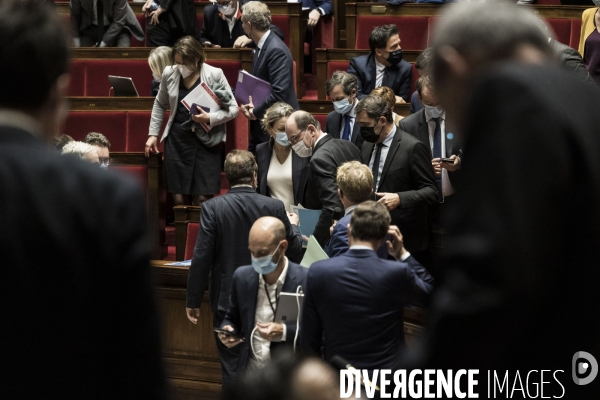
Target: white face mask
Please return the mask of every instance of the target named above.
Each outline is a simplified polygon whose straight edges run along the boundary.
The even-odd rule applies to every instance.
[[[306,158],[311,156],[312,154],[312,147],[306,147],[306,146],[303,140],[300,140],[299,142],[292,146],[292,148],[299,157]]]
[[[232,15],[233,14],[235,10],[232,5],[232,2],[231,2],[226,6],[220,6],[219,4],[218,8],[219,12],[228,17]]]
[[[177,68],[184,79],[188,77],[194,73],[195,72],[186,66],[181,64],[177,64]]]
[[[435,107],[426,105],[424,105],[425,113],[432,118],[439,118],[444,113],[444,109],[439,105]]]

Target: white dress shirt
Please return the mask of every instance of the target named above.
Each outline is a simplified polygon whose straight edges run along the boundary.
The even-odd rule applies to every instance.
[[[371,247],[362,245],[354,245],[349,247],[350,250],[354,249],[357,250],[369,250],[373,251],[373,249]],[[403,262],[410,257],[411,254],[407,251],[405,251],[403,255],[401,257],[399,261],[403,261]]]
[[[274,321],[275,316],[272,310],[277,308],[277,299],[282,289],[286,277],[288,266],[288,260],[285,256],[285,265],[281,274],[275,284],[271,285],[266,284],[262,274],[259,274],[258,291],[257,296],[255,316],[255,323],[270,323]],[[265,363],[270,360],[270,341],[262,337],[256,330],[251,338],[254,351],[254,357],[249,357],[248,362],[253,364],[253,366],[261,366]],[[283,333],[281,341],[285,341],[286,337],[286,325],[283,323]],[[265,290],[265,284],[269,295],[268,297]],[[271,305],[269,305],[269,297],[271,301]]]
[[[392,130],[388,136],[383,140],[382,144],[378,174],[377,181],[375,185],[377,191],[378,191],[382,173],[388,153],[396,131],[396,125],[392,123]],[[369,168],[373,171],[373,165],[377,149],[377,143],[373,149],[372,155],[371,155],[369,163]]]
[[[342,116],[342,126],[340,132],[340,139],[343,138],[344,131],[346,118],[349,117],[350,119],[350,129],[349,140],[352,141],[353,129],[356,119],[356,114],[355,109],[358,102],[356,99],[351,110],[346,114]]]
[[[239,10],[239,3],[238,1],[236,9],[234,13],[230,18],[223,15],[223,19],[227,22],[229,31],[231,36],[231,34],[236,22],[237,22],[237,17]]]
[[[273,150],[267,175],[267,184],[269,191],[271,197],[282,201],[287,211],[290,211],[290,207],[294,204],[294,199],[292,175],[292,155],[291,150],[283,164],[280,163],[277,157],[275,150]]]
[[[385,72],[386,66],[380,63],[379,61],[375,60],[376,64],[376,81],[375,88],[382,86],[383,80],[383,79]]]
[[[263,46],[266,40],[270,33],[270,29],[269,31],[268,29],[256,45],[258,50],[257,54],[257,58],[260,57],[260,54]]]
[[[442,168],[442,194],[444,198],[454,193],[453,188],[449,179],[448,172],[446,169]],[[430,148],[433,154],[434,141],[435,127],[435,122],[429,114],[425,113],[426,120],[428,125]],[[441,134],[441,150],[442,158],[445,158],[446,153],[445,142],[445,110],[439,119]]]

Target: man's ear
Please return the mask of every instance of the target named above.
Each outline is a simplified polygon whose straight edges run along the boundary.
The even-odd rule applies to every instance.
[[[338,188],[337,190],[338,196],[341,200],[343,197],[343,191],[342,193],[341,189]]]

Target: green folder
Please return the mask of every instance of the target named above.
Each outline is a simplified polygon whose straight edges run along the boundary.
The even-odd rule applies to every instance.
[[[306,251],[304,256],[300,264],[302,267],[308,268],[315,262],[327,259],[329,258],[322,248],[313,235],[311,235],[308,242]]]

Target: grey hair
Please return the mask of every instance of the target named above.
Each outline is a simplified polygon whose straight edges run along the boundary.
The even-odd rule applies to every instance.
[[[267,5],[261,2],[257,1],[250,1],[242,6],[242,18],[244,21],[249,22],[258,30],[262,32],[266,32],[270,28],[271,20],[271,13]]]
[[[387,122],[393,122],[392,111],[387,101],[381,97],[376,95],[370,95],[360,100],[356,107],[355,111],[357,115],[364,111],[365,111],[370,119],[374,119],[376,120],[383,116],[386,118]]]
[[[424,75],[419,78],[416,83],[416,88],[419,95],[420,96],[422,96],[422,92],[424,88],[427,88],[430,92],[431,93],[435,93],[435,88],[433,83],[433,79],[431,75]]]
[[[61,154],[75,154],[82,158],[85,154],[95,152],[95,150],[93,146],[89,144],[79,141],[72,141],[66,144],[65,144],[62,150]]]
[[[456,4],[446,8],[435,28],[432,42],[434,48],[433,67],[436,80],[447,75],[447,65],[439,55],[440,49],[447,46],[452,48],[471,63],[475,65],[480,65],[496,61],[507,60],[514,56],[516,51],[524,44],[528,44],[540,50],[551,57],[551,49],[548,43],[548,33],[543,28],[538,17],[528,8],[512,4],[506,1],[486,1],[482,2],[468,2]]]
[[[330,78],[326,83],[326,93],[329,94],[336,86],[341,85],[343,91],[345,95],[350,95],[353,89],[357,89],[357,78],[356,76],[345,71],[335,71]]]
[[[267,131],[272,128],[277,121],[283,117],[289,117],[294,111],[293,107],[288,104],[284,102],[277,102],[270,107],[266,110],[262,119],[261,124],[264,130]]]
[[[303,131],[307,129],[309,125],[313,125],[319,130],[322,128],[318,120],[311,114],[303,110],[299,110],[294,113],[294,120],[296,124],[299,131]]]

